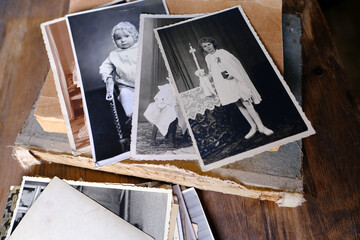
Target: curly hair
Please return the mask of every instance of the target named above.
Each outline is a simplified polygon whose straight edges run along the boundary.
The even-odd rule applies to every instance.
[[[215,38],[211,37],[202,37],[198,42],[198,46],[201,51],[204,51],[204,49],[203,49],[201,44],[204,43],[212,43],[215,49],[217,49],[217,40]]]
[[[114,26],[112,30],[112,37],[113,41],[115,44],[116,47],[117,45],[115,41],[115,32],[118,30],[125,30],[131,34],[134,40],[134,42],[137,42],[138,40],[138,35],[139,35],[138,31],[135,26],[131,23],[126,21],[122,22],[121,22]]]

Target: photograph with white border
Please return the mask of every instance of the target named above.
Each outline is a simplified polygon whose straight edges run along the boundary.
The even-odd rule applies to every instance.
[[[64,180],[65,182],[69,184],[80,192],[87,196],[115,214],[151,236],[155,239],[166,240],[168,236],[168,232],[170,221],[170,216],[172,197],[172,190],[168,189],[141,187],[133,185],[127,185],[112,183],[98,183]],[[13,214],[13,218],[11,224],[7,237],[9,237],[29,209],[52,179],[48,178],[30,177],[23,177],[17,204]]]
[[[193,140],[201,168],[206,171],[255,155],[268,150],[303,138],[316,133],[275,65],[242,9],[238,6],[218,12],[195,18],[171,25],[155,29],[155,34],[162,52],[173,85],[182,110],[187,121],[189,132]]]
[[[130,158],[130,141],[136,70],[137,64],[139,18],[141,13],[158,14],[167,14],[168,10],[163,0],[144,0],[66,15],[66,19],[70,35],[83,102],[83,107],[88,127],[92,155],[97,167]]]
[[[195,150],[188,132],[186,123],[177,100],[172,86],[169,81],[168,74],[155,37],[153,29],[159,27],[176,23],[200,15],[159,15],[141,14],[140,20],[138,66],[135,84],[135,93],[131,143],[131,159],[144,160],[192,160],[196,159]]]
[[[86,127],[80,88],[77,82],[73,52],[71,48],[71,44],[65,17],[53,20],[41,24],[41,29],[51,68],[63,119],[65,123],[66,132],[71,149],[75,155],[82,153],[87,154],[91,152],[90,143],[87,126]],[[46,82],[48,82],[52,79],[47,79]]]

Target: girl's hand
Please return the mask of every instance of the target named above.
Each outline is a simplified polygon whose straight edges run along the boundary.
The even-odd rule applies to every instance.
[[[227,80],[231,80],[235,78],[227,72],[229,71],[224,70],[226,71],[221,72],[222,77]]]
[[[234,79],[235,78],[231,75],[230,75],[225,79],[230,80]]]
[[[202,77],[206,75],[205,71],[203,70],[205,69],[199,69],[195,71],[195,75],[199,77]]]

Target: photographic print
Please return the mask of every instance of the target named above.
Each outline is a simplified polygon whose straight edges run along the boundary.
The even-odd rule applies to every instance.
[[[16,209],[13,213],[15,217],[12,219],[12,223],[8,232],[10,234],[12,233],[31,206],[42,192],[45,188],[47,184],[42,182],[41,183],[29,181],[25,184],[24,184],[20,190],[19,196],[18,199],[18,203],[16,207]]]
[[[115,214],[151,236],[155,239],[167,239],[170,217],[171,202],[172,196],[171,190],[152,188],[148,188],[133,186],[127,186],[119,184],[99,183],[95,183],[76,181],[65,181],[80,192],[92,199]],[[24,177],[20,191],[17,207],[14,212],[15,219],[10,227],[9,234],[14,231],[17,225],[25,215],[27,211],[52,179],[45,178]]]
[[[71,42],[65,17],[47,22],[41,24],[41,28],[45,45],[49,59],[50,64],[52,71],[57,94],[66,128],[67,135],[72,151],[76,153],[83,153],[88,154],[90,151],[90,142],[87,127],[85,123],[85,119],[80,88],[77,80],[74,59],[74,55],[71,46]],[[44,85],[44,90],[50,85]],[[50,80],[46,80],[47,83]]]
[[[158,41],[182,110],[186,118],[191,137],[195,143],[197,153],[202,169],[206,171],[222,166],[308,136],[315,132],[260,40],[241,7],[236,7],[156,29],[156,37]]]
[[[85,114],[88,127],[93,158],[97,167],[129,158],[130,154],[130,141],[134,94],[138,47],[139,27],[139,18],[141,13],[162,14],[167,14],[167,8],[162,0],[144,0],[68,15],[66,17],[79,78]]]
[[[195,150],[188,132],[185,119],[181,111],[180,107],[168,78],[168,74],[156,40],[153,29],[159,27],[164,26],[185,20],[198,15],[152,15],[142,14],[140,18],[140,31],[138,69],[135,85],[135,93],[131,148],[131,158],[143,160],[169,160],[180,159],[184,160],[191,159],[196,159]]]
[[[133,225],[118,216],[85,195],[81,193],[65,182],[55,176],[49,183],[41,194],[26,213],[24,217],[8,239],[14,240],[21,239],[36,240],[61,239],[87,239],[91,240],[104,239],[128,239],[149,240],[153,238]]]

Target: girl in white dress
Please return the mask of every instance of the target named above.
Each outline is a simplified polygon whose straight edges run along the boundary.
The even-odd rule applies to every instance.
[[[239,60],[229,52],[223,49],[217,49],[217,41],[211,37],[204,37],[199,40],[198,45],[201,50],[207,53],[205,59],[209,72],[209,74],[213,79],[215,87],[222,105],[227,105],[235,102],[238,108],[250,125],[251,127],[250,131],[245,136],[246,139],[253,137],[257,131],[266,135],[270,135],[274,132],[263,125],[259,115],[252,104],[259,104],[262,98],[251,81]]]

